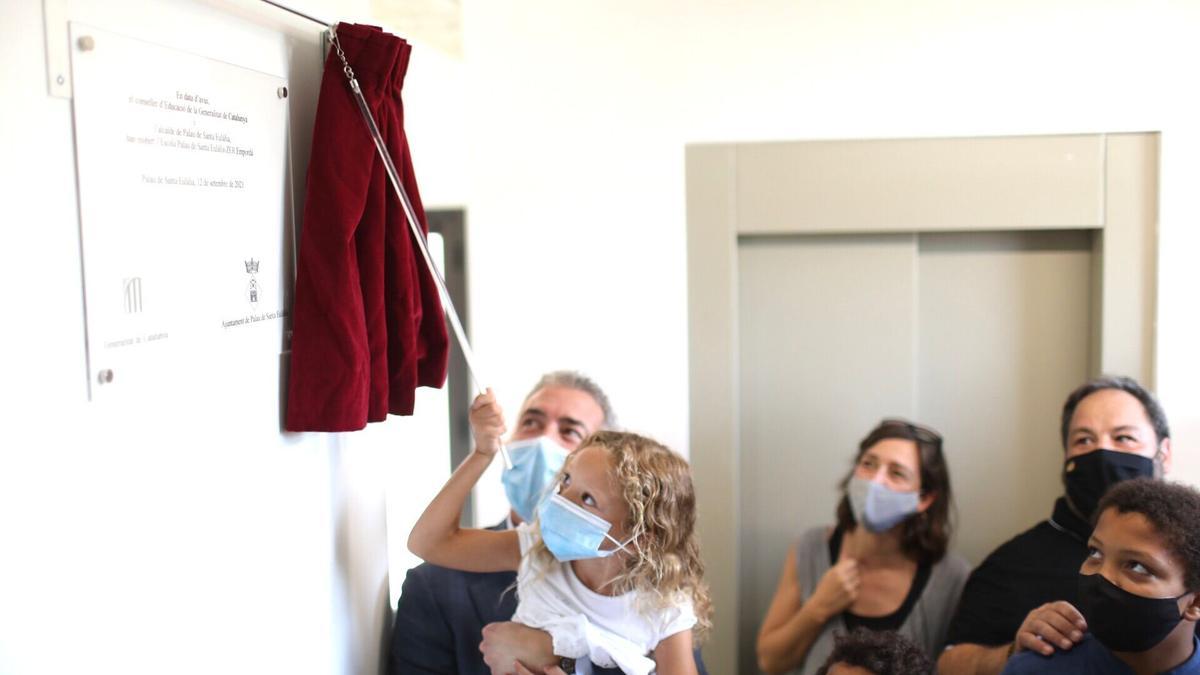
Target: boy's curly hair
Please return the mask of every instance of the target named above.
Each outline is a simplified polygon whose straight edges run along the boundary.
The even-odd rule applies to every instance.
[[[571,455],[591,446],[603,447],[610,453],[614,475],[628,510],[628,516],[624,528],[632,540],[628,555],[623,555],[624,569],[611,583],[617,593],[635,591],[650,602],[650,609],[661,609],[675,605],[681,594],[691,600],[697,623],[693,632],[698,645],[711,629],[712,608],[708,589],[703,579],[704,569],[695,532],[696,500],[689,466],[681,457],[656,441],[633,433],[613,431],[597,431],[583,441]],[[535,541],[527,554],[543,570],[556,561],[534,527]],[[570,455],[554,484],[561,480],[571,461]]]
[[[1141,478],[1121,482],[1111,488],[1100,501],[1096,511],[1096,521],[1108,508],[1115,508],[1120,514],[1137,513],[1145,517],[1161,537],[1164,546],[1178,562],[1184,573],[1184,581],[1188,592],[1200,590],[1200,492],[1190,486],[1147,478]]]
[[[840,663],[865,669],[876,675],[929,675],[934,672],[933,665],[928,655],[914,644],[896,632],[869,630],[861,627],[848,634],[839,632],[834,635],[834,649],[824,664],[817,670],[817,675],[825,675],[834,664]]]

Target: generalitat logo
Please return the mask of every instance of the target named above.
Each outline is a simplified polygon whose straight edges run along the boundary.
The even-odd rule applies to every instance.
[[[123,291],[124,309],[127,314],[136,314],[141,313],[143,309],[142,290],[142,281],[141,277],[123,278]]]

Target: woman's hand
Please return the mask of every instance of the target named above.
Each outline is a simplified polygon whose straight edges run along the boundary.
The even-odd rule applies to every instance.
[[[857,593],[857,568],[850,558],[831,569],[818,583],[811,596],[806,601],[798,579],[797,562],[797,547],[791,546],[784,562],[778,586],[760,630],[756,646],[759,669],[768,673],[783,673],[798,667],[804,660],[814,642],[830,619],[852,602]]]
[[[857,561],[850,559],[845,559],[832,566],[822,577],[809,601],[820,614],[824,622],[846,610],[857,599],[860,586],[860,579]]]
[[[490,388],[486,392],[476,397],[470,409],[469,419],[475,440],[475,451],[484,455],[493,456],[501,446],[501,439],[506,431],[502,410]]]

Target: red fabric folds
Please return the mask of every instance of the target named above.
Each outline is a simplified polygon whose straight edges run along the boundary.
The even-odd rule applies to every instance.
[[[345,78],[339,57],[330,49],[325,66],[316,115],[299,247],[285,428],[292,431],[351,431],[385,419],[388,413],[412,415],[416,386],[441,387],[447,375],[448,339],[437,287],[413,240],[405,215]],[[401,91],[412,48],[404,41],[371,26],[339,24],[337,34],[416,211],[423,233],[428,230],[406,137]]]

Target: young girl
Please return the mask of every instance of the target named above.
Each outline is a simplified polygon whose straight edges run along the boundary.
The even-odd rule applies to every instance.
[[[671,675],[696,673],[693,651],[693,628],[699,637],[710,627],[711,609],[694,531],[696,502],[687,463],[665,447],[635,434],[606,431],[594,433],[567,458],[553,489],[539,504],[535,520],[508,532],[459,528],[459,516],[469,491],[493,459],[505,430],[500,408],[490,390],[472,404],[470,419],[477,443],[474,451],[457,469],[414,526],[407,545],[413,553],[434,564],[472,572],[517,571],[518,608],[512,620],[549,633],[557,657],[588,658],[595,665],[620,668],[624,673]]]

